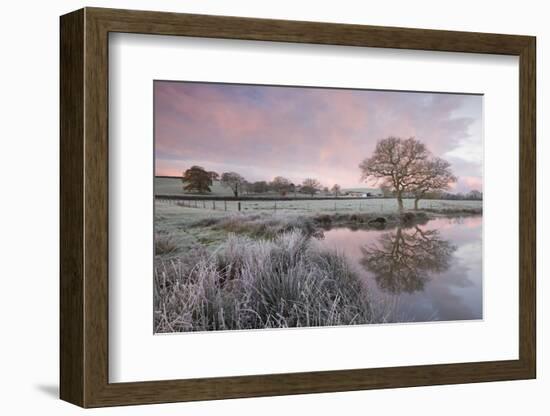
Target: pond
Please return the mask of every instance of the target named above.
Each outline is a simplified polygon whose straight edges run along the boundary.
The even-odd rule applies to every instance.
[[[386,309],[387,322],[415,322],[465,320],[482,319],[482,216],[457,219],[442,218],[434,219],[422,225],[381,230],[355,230],[348,228],[334,228],[324,232],[324,236],[319,242],[322,246],[342,252],[351,260],[356,270],[363,278],[370,294],[379,307]]]

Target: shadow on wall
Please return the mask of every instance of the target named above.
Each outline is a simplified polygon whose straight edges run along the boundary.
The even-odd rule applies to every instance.
[[[40,385],[35,385],[35,389],[44,394],[51,397],[52,398],[58,399],[59,397],[59,387],[58,385],[48,384],[38,384]]]

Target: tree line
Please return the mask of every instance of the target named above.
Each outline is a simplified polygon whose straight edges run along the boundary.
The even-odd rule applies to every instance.
[[[362,181],[378,185],[385,195],[395,197],[400,211],[404,209],[403,198],[414,198],[414,210],[418,209],[418,204],[421,199],[463,199],[482,200],[482,192],[474,190],[466,194],[453,194],[446,192],[458,179],[453,173],[449,162],[432,154],[424,143],[412,137],[407,139],[391,136],[377,142],[374,152],[370,157],[363,160],[359,165]],[[220,175],[216,172],[206,170],[200,166],[193,166],[184,172],[182,177],[185,192],[209,193],[214,180],[219,180],[222,185],[230,189],[236,198],[245,193],[258,193],[277,192],[283,197],[289,194],[304,193],[312,197],[321,190],[328,194],[330,192],[337,197],[342,193],[340,185],[334,184],[330,190],[314,178],[305,178],[299,186],[282,176],[276,176],[271,182],[263,181],[249,182],[237,172],[225,172]]]
[[[341,187],[337,184],[333,185],[329,191],[328,187],[323,188],[320,182],[314,178],[305,178],[301,184],[297,185],[292,182],[288,179],[282,176],[276,176],[271,182],[263,181],[248,182],[243,176],[236,172],[225,172],[220,175],[216,172],[207,170],[200,166],[193,166],[184,172],[182,176],[183,188],[186,192],[206,193],[211,192],[211,187],[214,181],[219,181],[222,185],[231,190],[234,196],[238,197],[244,193],[258,193],[277,192],[283,197],[289,194],[305,193],[313,197],[319,191],[324,190],[326,193],[331,192],[338,197],[341,193]]]

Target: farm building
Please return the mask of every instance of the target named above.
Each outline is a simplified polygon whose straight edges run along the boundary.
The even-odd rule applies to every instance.
[[[372,197],[382,197],[383,193],[380,189],[376,188],[356,188],[354,189],[347,189],[343,190],[344,194],[351,197],[365,198]]]

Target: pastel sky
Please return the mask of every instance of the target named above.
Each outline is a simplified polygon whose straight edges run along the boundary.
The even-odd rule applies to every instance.
[[[360,178],[359,162],[371,155],[378,140],[391,136],[414,137],[424,142],[433,154],[448,160],[459,179],[452,191],[465,192],[473,189],[482,190],[482,95],[473,95],[294,87],[155,81],[155,141],[156,175],[180,176],[184,170],[195,164],[217,172],[236,171],[249,181],[270,180],[279,174],[298,184],[306,177],[317,178],[325,187],[339,183],[343,188],[365,187]]]

